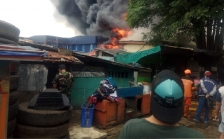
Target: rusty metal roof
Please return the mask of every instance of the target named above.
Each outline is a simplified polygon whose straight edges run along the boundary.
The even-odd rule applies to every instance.
[[[54,52],[48,51],[46,56],[44,57],[44,61],[53,62],[67,62],[79,64],[83,64],[81,61],[73,56],[69,56],[63,55],[57,52]]]
[[[65,54],[59,54],[62,53],[58,51],[61,49],[55,48],[54,48],[51,46],[43,44],[38,44],[31,41],[27,41],[24,39],[20,39],[19,44],[20,44],[22,48],[26,46],[31,46],[31,47],[43,50],[46,50],[48,55],[44,56],[43,60],[46,62],[67,62],[75,64],[83,64],[83,62],[82,62],[78,59],[71,55],[72,56],[69,56]]]

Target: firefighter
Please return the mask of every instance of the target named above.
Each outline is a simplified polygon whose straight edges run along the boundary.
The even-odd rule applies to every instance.
[[[192,92],[195,88],[194,87],[194,83],[190,76],[191,76],[191,70],[189,69],[187,69],[183,72],[185,73],[185,77],[182,78],[182,81],[184,85],[184,117],[186,118],[190,118],[190,116],[188,112],[189,110],[189,108],[191,104],[192,96]]]

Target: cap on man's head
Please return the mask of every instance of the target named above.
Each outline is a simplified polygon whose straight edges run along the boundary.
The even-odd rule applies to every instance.
[[[66,66],[64,64],[60,64],[59,67],[60,70],[65,69],[66,69]]]
[[[210,76],[213,74],[209,71],[205,71],[204,75],[209,77]]]
[[[156,76],[153,80],[152,86],[151,105],[151,111],[153,116],[159,120],[166,123],[173,124],[178,122],[181,118],[183,114],[183,106],[184,94],[183,83],[181,79],[172,71],[168,70],[164,70],[159,73]]]

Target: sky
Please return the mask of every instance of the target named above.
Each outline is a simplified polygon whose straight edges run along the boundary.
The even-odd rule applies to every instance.
[[[57,14],[55,7],[53,6],[49,0],[0,0],[0,20],[2,20],[10,23],[14,25],[20,29],[20,37],[30,37],[36,35],[49,35],[61,37],[72,37],[77,36],[82,34],[77,31],[73,28],[66,26],[67,25],[63,22],[63,16],[56,16],[59,17],[61,22],[57,22],[60,20],[54,18],[55,13]]]

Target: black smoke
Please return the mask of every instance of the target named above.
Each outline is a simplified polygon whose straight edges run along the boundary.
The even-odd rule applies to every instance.
[[[112,30],[113,28],[117,28],[124,29],[124,30],[129,29],[125,21],[124,20],[124,15],[127,11],[127,8],[128,0],[51,0],[51,1],[56,7],[56,8],[61,15],[65,16],[69,24],[73,26],[82,33],[86,35],[101,36],[107,38],[111,38],[111,35],[113,35]]]

